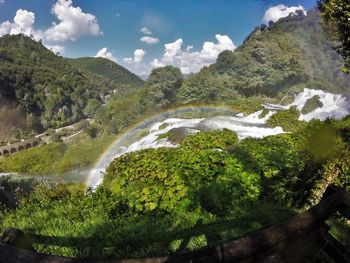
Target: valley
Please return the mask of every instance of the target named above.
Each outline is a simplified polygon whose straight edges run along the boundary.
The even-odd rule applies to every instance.
[[[343,68],[345,59],[336,49],[325,28],[320,11],[315,7],[307,11],[292,12],[279,19],[256,27],[237,49],[219,51],[216,61],[201,68],[199,72],[188,74],[174,64],[178,59],[189,56],[195,65],[210,47],[219,48],[212,42],[205,42],[202,51],[192,51],[191,45],[172,56],[171,49],[176,47],[174,43],[165,45],[165,53],[147,77],[141,73],[142,79],[124,67],[106,49],[103,57],[65,58],[46,48],[46,43],[24,33],[1,35],[0,40],[0,230],[11,228],[21,229],[30,240],[36,252],[67,257],[100,260],[136,259],[167,256],[222,245],[278,224],[319,204],[330,187],[338,187],[350,193],[350,77]],[[328,231],[350,251],[350,226],[346,218],[337,214],[326,222],[330,227]],[[147,53],[138,48],[132,57],[123,59],[123,64],[140,70],[144,65],[140,62]],[[141,42],[150,41],[157,42],[150,31],[143,28]],[[327,262],[329,255],[320,247],[315,262]],[[15,201],[9,204],[4,201],[3,196]],[[167,60],[174,62],[162,65]]]

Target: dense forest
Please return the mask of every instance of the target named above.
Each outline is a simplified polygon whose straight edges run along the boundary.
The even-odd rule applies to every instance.
[[[233,52],[225,51],[220,54],[215,64],[201,70],[201,72],[190,77],[179,92],[182,100],[189,101],[195,101],[219,99],[226,98],[235,91],[248,96],[263,94],[264,95],[275,96],[280,93],[286,93],[301,90],[306,87],[337,92],[344,92],[350,89],[350,77],[342,73],[343,62],[341,57],[336,51],[325,33],[318,10],[310,10],[306,17],[302,12],[298,15],[291,15],[276,22],[257,27],[239,48]]]
[[[85,110],[91,100],[103,103],[104,97],[116,90],[138,87],[143,83],[137,76],[110,61],[106,62],[104,59],[92,58],[88,60],[80,60],[74,61],[55,55],[41,44],[23,35],[7,35],[0,38],[0,97],[1,105],[0,118],[4,127],[1,140],[5,140],[6,129],[13,133],[13,126],[22,130],[28,130],[41,131],[51,127],[58,127],[77,122],[86,117]],[[105,68],[109,68],[108,76],[102,75],[98,72],[94,72],[93,63],[100,65],[106,65]],[[18,124],[16,124],[17,119],[7,117],[11,116],[19,115]]]

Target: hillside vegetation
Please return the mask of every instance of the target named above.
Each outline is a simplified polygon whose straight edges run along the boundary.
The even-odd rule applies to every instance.
[[[57,56],[43,46],[42,44],[22,35],[6,35],[0,38],[0,91],[1,113],[6,115],[8,110],[14,110],[19,114],[23,114],[24,121],[29,114],[35,119],[35,123],[40,123],[41,130],[50,127],[57,127],[76,122],[85,117],[84,110],[91,99],[102,102],[101,99],[112,91],[121,89],[122,85],[140,86],[143,82],[133,74],[109,61],[108,64],[110,78],[100,74],[96,74],[91,70],[76,66],[71,60]],[[30,127],[30,123],[26,123],[27,130],[40,130],[39,127]],[[104,60],[101,62],[98,58],[98,64],[106,64]]]
[[[341,121],[313,121],[297,132],[272,136],[261,139],[248,138],[238,142],[236,133],[226,130],[219,132],[204,132],[186,137],[180,144],[180,148],[170,149],[149,149],[127,154],[113,161],[108,168],[103,185],[93,192],[78,184],[62,184],[51,186],[44,184],[34,185],[31,194],[25,191],[26,184],[16,191],[20,199],[18,209],[0,214],[0,228],[13,227],[22,229],[34,242],[34,248],[41,252],[74,257],[113,258],[139,258],[168,255],[174,252],[181,252],[224,243],[270,225],[278,223],[296,213],[294,209],[318,203],[329,182],[330,174],[334,175],[331,182],[350,190],[349,149],[349,117]]]
[[[71,61],[80,68],[88,70],[93,73],[101,76],[112,81],[116,85],[128,85],[126,84],[132,85],[141,86],[145,83],[140,78],[123,67],[119,65],[108,59],[102,58],[88,57],[83,58],[78,58]]]
[[[225,51],[219,55],[216,63],[203,69],[186,80],[179,92],[181,100],[187,101],[220,100],[229,98],[236,92],[248,96],[265,94],[263,95],[275,96],[281,93],[287,93],[299,91],[306,87],[334,92],[350,92],[350,77],[342,72],[343,60],[333,47],[323,27],[319,12],[315,10],[310,10],[307,15],[289,16],[269,25],[269,27],[263,26],[257,28],[235,52]]]

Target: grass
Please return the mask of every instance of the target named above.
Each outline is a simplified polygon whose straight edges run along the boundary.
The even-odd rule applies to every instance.
[[[193,250],[207,246],[212,246],[229,241],[281,221],[294,214],[293,210],[269,203],[263,202],[252,204],[243,210],[229,213],[224,218],[196,209],[192,211],[167,213],[131,213],[121,205],[118,205],[118,199],[114,196],[101,191],[84,195],[79,185],[70,185],[69,195],[63,188],[49,194],[41,189],[36,191],[36,195],[41,197],[23,205],[17,210],[0,216],[0,229],[7,227],[15,227],[23,230],[34,242],[35,249],[40,252],[71,257],[90,257],[102,259],[111,258],[137,258],[163,256],[178,251]]]
[[[95,163],[99,157],[113,141],[116,138],[113,136],[105,136],[95,139],[84,138],[76,142],[70,144],[56,143],[49,144],[39,147],[16,153],[5,158],[0,159],[0,172],[11,172],[35,175],[48,175],[56,173],[60,173],[79,168],[85,168]]]

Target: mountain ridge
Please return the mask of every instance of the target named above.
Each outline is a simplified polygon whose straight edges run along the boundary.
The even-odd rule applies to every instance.
[[[58,56],[46,48],[41,42],[37,42],[29,37],[21,35],[6,35],[0,38],[0,119],[3,131],[0,135],[0,140],[8,139],[8,135],[18,128],[22,131],[33,132],[38,132],[51,127],[55,128],[77,122],[86,117],[84,111],[90,100],[103,102],[104,97],[120,89],[138,87],[144,83],[137,76],[113,62],[102,60],[104,64],[110,65],[110,74],[114,73],[114,79],[98,74],[81,66],[79,67],[69,59]],[[8,116],[18,116],[14,119],[9,121]],[[118,79],[118,76],[124,76],[124,78]],[[93,59],[99,61],[102,59]]]

